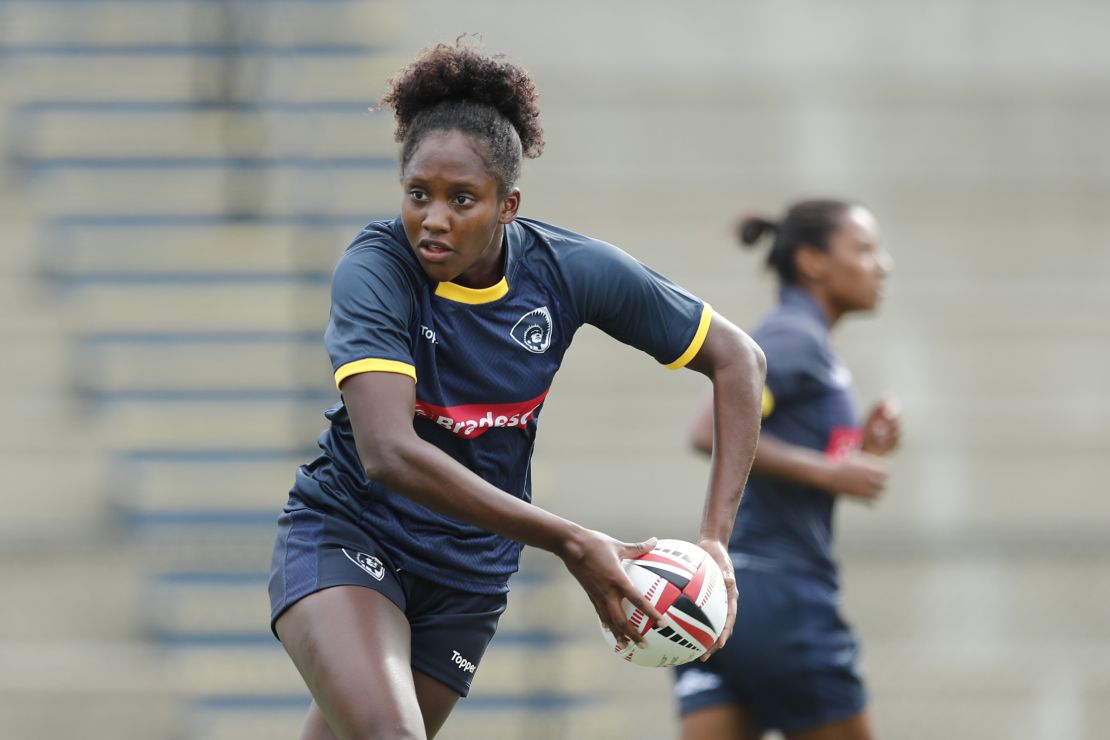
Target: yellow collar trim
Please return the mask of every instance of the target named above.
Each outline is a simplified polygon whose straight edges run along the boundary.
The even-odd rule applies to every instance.
[[[503,276],[499,282],[490,287],[478,289],[470,288],[450,282],[444,282],[438,283],[435,293],[436,296],[457,302],[471,304],[479,304],[491,302],[499,299],[506,295],[509,289],[507,278]]]

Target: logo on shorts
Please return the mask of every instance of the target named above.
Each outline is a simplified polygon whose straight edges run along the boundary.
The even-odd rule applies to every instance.
[[[545,306],[534,309],[521,317],[511,330],[510,334],[515,341],[532,353],[543,353],[549,348],[552,336],[552,321],[548,308]]]
[[[382,581],[384,576],[385,571],[384,566],[379,558],[355,551],[353,554],[344,547],[342,552],[357,566],[378,581]]]
[[[715,690],[722,685],[722,678],[718,675],[695,667],[685,671],[675,683],[673,689],[675,697],[680,699],[695,695],[699,693]]]
[[[548,391],[546,390],[537,397],[526,401],[500,404],[467,404],[448,407],[443,407],[428,403],[418,398],[415,405],[415,416],[432,421],[462,438],[475,439],[491,429],[500,428],[527,428],[530,422],[536,418]]]
[[[462,656],[458,651],[452,649],[452,662],[463,671],[472,674],[476,671],[476,665]]]

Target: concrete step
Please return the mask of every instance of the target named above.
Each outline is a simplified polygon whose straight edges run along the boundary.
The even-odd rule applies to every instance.
[[[141,217],[122,216],[119,224],[64,220],[44,229],[39,257],[41,269],[58,278],[87,274],[114,275],[211,272],[221,274],[258,273],[311,273],[330,274],[343,251],[371,218],[370,213],[353,216],[344,223],[221,223],[214,216],[211,222],[194,223],[170,219],[156,225],[144,225]]]
[[[367,221],[376,214],[391,213],[399,207],[401,193],[393,164],[342,159],[326,160],[262,162],[260,166],[237,167],[234,163],[201,161],[196,166],[187,161],[178,167],[146,164],[50,170],[35,177],[31,185],[36,193],[50,193],[50,198],[37,198],[34,206],[39,217],[125,215],[131,216],[213,214],[246,212],[267,215],[285,215],[309,212],[330,215],[368,214]]]
[[[4,26],[0,41],[18,48],[32,45],[67,46],[159,45],[220,44],[236,38],[253,45],[330,44],[356,43],[380,45],[391,42],[396,29],[395,16],[385,4],[343,1],[317,3],[297,2],[229,4],[180,0],[153,5],[103,2],[74,4],[22,2],[8,3],[4,9]]]
[[[91,428],[74,401],[63,394],[50,395],[38,393],[28,395],[0,394],[0,401],[4,408],[4,423],[0,428],[0,448],[7,454],[39,454],[46,452],[55,455],[55,461],[75,453],[89,452],[90,446],[87,437]]]
[[[239,341],[174,341],[169,337],[149,342],[83,342],[80,351],[82,371],[78,385],[96,403],[115,403],[138,397],[194,393],[199,398],[206,392],[216,396],[224,396],[238,392],[245,396],[264,394],[276,395],[285,393],[292,397],[319,398],[323,403],[336,394],[331,378],[331,365],[322,346],[322,338],[297,335],[273,338],[261,337],[252,342],[245,334]]]
[[[293,90],[298,102],[366,99],[369,106],[383,94],[385,83],[407,60],[360,48],[348,53],[320,53],[260,54],[243,56],[232,69],[227,54],[197,54],[183,48],[180,53],[165,53],[154,46],[150,54],[16,55],[7,60],[4,90],[0,100],[10,105],[43,100],[94,101],[101,100],[149,101],[212,100],[289,100]]]
[[[31,339],[38,336],[56,336],[62,325],[59,321],[59,314],[56,308],[56,294],[47,286],[41,284],[24,272],[15,270],[0,275],[0,337],[9,336]],[[31,359],[15,355],[19,363]]]
[[[280,221],[247,223],[221,222],[215,217],[210,221],[191,222],[170,218],[162,225],[144,225],[143,219],[122,217],[117,225],[81,220],[63,219],[47,225],[40,240],[39,265],[53,277],[62,278],[86,274],[103,275],[155,274],[168,272],[193,273],[208,271],[215,273],[283,273],[306,272],[330,274],[342,252],[373,215],[368,213],[353,215],[343,223],[284,223]]]
[[[96,333],[119,333],[170,334],[182,332],[206,333],[228,331],[255,332],[322,331],[326,324],[330,286],[317,284],[302,285],[281,275],[270,281],[248,281],[238,284],[225,281],[194,285],[174,285],[171,278],[164,285],[155,280],[144,284],[118,285],[88,284],[76,286],[60,296],[60,306],[70,331],[81,334]]]
[[[231,110],[192,108],[186,102],[177,107],[119,105],[117,111],[106,105],[82,109],[78,106],[29,106],[14,112],[11,125],[12,154],[24,166],[32,169],[55,166],[58,161],[75,158],[197,157],[208,158],[228,156],[395,158],[397,145],[392,140],[393,118],[388,112],[369,113],[367,109],[374,101],[352,101],[339,111],[333,106],[314,108],[239,107]]]
[[[72,384],[74,375],[73,350],[65,337],[60,335],[56,330],[60,323],[55,319],[41,322],[37,327],[41,331],[25,330],[19,333],[0,332],[0,345],[7,361],[0,365],[0,397],[14,393],[24,396],[41,392],[53,394]],[[53,323],[55,332],[46,333],[47,325]]]
[[[0,251],[0,275],[11,276],[22,276],[34,271],[37,261],[37,241],[40,225],[29,217],[28,194],[21,189],[8,187],[5,179],[0,179],[0,190],[5,196],[0,206],[0,236],[4,241],[4,249]]]
[[[157,740],[174,740],[181,737],[184,709],[162,669],[157,654],[150,648],[125,639],[82,640],[75,637],[72,628],[74,621],[70,613],[71,624],[66,629],[43,635],[38,640],[13,639],[8,632],[0,651],[0,735],[7,738],[52,738],[77,737],[101,740],[129,737]],[[58,600],[59,581],[50,584],[56,611],[63,606]],[[48,611],[35,609],[36,616],[51,621]],[[87,594],[96,591],[86,585],[81,590]]]
[[[307,454],[260,460],[228,456],[224,459],[139,461],[117,466],[116,482],[113,488],[118,497],[117,504],[137,512],[214,512],[224,509],[231,511],[263,510],[270,511],[276,519],[277,512],[284,503],[298,466],[311,460]],[[321,429],[327,422],[321,417]]]
[[[191,522],[176,526],[138,526],[127,528],[121,527],[120,536],[127,538],[128,545],[142,560],[145,574],[160,573],[187,575],[192,572],[227,573],[233,577],[244,572],[268,573],[274,541],[277,520],[283,500],[273,508],[269,525],[258,524],[250,527],[235,524],[228,526],[217,523],[200,526]],[[141,615],[137,607],[135,615]]]
[[[43,740],[80,737],[84,740],[117,740],[121,738],[141,738],[145,740],[180,740],[190,720],[183,705],[173,695],[143,686],[125,692],[91,687],[86,690],[43,689],[39,690],[17,690],[0,692],[0,735],[6,738]],[[65,673],[74,669],[68,662],[59,669]]]
[[[113,520],[103,486],[105,463],[96,450],[82,449],[79,444],[68,450],[56,444],[51,436],[20,452],[17,444],[6,445],[0,459],[9,493],[6,500],[4,517],[0,518],[0,550],[16,552],[26,548],[63,547],[104,537],[112,528]]]
[[[224,449],[260,450],[279,449],[295,449],[314,440],[325,422],[322,413],[326,405],[314,400],[264,400],[192,401],[141,401],[109,405],[95,415],[94,426],[100,442],[108,453],[133,450]]]
[[[126,665],[143,662],[149,657],[144,651],[127,646],[136,634],[142,587],[142,563],[131,549],[102,537],[95,539],[90,531],[84,538],[74,537],[63,543],[43,538],[38,547],[24,542],[21,548],[4,551],[4,566],[0,578],[6,597],[0,605],[0,633],[8,641],[0,661],[10,661],[3,674],[5,688],[20,685],[49,687],[51,660],[62,660],[63,647],[71,646],[88,659],[86,665],[91,669],[103,658],[105,681],[120,681],[122,686],[133,686]],[[120,662],[105,659],[95,647],[101,642],[110,656],[109,644],[120,643]],[[58,643],[57,649],[46,650],[40,665],[35,663],[33,646],[47,648],[52,640]],[[91,674],[75,672],[73,682],[88,680]],[[57,688],[66,687],[68,679],[55,676]],[[15,670],[11,661],[24,662],[23,670]]]
[[[206,640],[225,639],[230,645],[235,639],[251,643],[273,639],[268,626],[269,605],[266,572],[243,572],[239,573],[201,572],[156,574],[149,577],[146,589],[148,600],[143,619],[145,631],[163,644],[200,645]]]

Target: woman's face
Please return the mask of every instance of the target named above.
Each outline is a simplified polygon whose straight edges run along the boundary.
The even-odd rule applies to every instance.
[[[488,170],[474,138],[456,131],[435,131],[426,135],[414,151],[401,177],[404,194],[401,216],[408,241],[423,269],[432,279],[442,282],[454,282],[472,288],[490,287],[501,279],[503,226],[514,219],[519,205],[519,191],[515,189],[505,198],[499,197],[499,182]]]
[[[824,290],[830,302],[841,312],[874,310],[881,301],[885,279],[893,268],[893,260],[880,244],[877,224],[871,213],[865,208],[856,206],[847,210],[843,216],[840,227],[830,235],[825,263]]]

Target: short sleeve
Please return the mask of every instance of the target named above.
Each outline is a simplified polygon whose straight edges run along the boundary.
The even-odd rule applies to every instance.
[[[619,341],[642,350],[670,369],[682,368],[698,353],[708,332],[713,312],[710,306],[616,247],[606,243],[592,240],[570,248],[561,261],[567,288],[581,320],[595,326]]]
[[[777,410],[797,402],[807,400],[810,394],[820,387],[820,379],[828,374],[829,359],[820,338],[805,328],[779,324],[775,329],[760,329],[753,336],[765,354],[767,365],[766,382],[762,399],[762,414],[765,419]]]
[[[333,275],[330,320],[325,336],[325,345],[330,357],[337,387],[349,376],[364,372],[390,372],[403,374],[416,379],[410,327],[415,311],[415,285],[402,264],[385,250],[366,245],[356,245],[348,249],[339,261]]]

